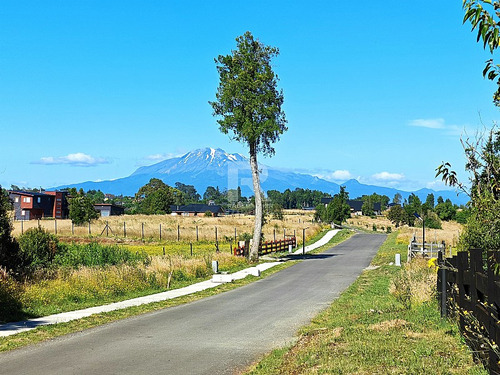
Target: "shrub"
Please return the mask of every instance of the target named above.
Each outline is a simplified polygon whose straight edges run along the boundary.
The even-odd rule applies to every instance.
[[[17,320],[21,320],[23,317],[21,312],[22,310],[22,306],[19,300],[21,289],[18,283],[11,277],[7,273],[4,269],[0,268],[0,323],[4,323],[10,321]]]
[[[204,214],[205,217],[211,217],[213,216],[212,212],[207,210]]]
[[[377,230],[377,225],[375,224],[372,225],[372,230],[376,232]]]
[[[19,244],[19,252],[23,262],[22,270],[24,274],[29,274],[40,268],[48,268],[51,264],[58,250],[58,240],[56,236],[51,234],[41,227],[27,229],[25,233],[20,236],[18,240]]]
[[[390,226],[389,225],[386,229],[386,233],[388,233],[388,234],[392,233],[392,227]]]

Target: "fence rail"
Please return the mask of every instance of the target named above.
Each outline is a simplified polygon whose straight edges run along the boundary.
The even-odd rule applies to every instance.
[[[263,255],[268,254],[273,252],[286,251],[288,250],[291,244],[292,248],[296,247],[297,242],[296,241],[296,237],[292,237],[286,239],[261,243],[259,247],[259,255]],[[245,245],[241,246],[234,247],[234,255],[238,256],[242,256],[246,255],[246,250]]]
[[[417,256],[421,256],[433,258],[437,258],[439,252],[446,253],[446,246],[444,241],[440,243],[430,242],[420,243],[416,241],[415,237],[413,237],[408,246],[408,255],[407,259],[410,260]],[[450,251],[451,253],[451,246]]]
[[[460,252],[454,257],[446,258],[440,253],[438,260],[439,268],[437,286],[438,294],[440,301],[442,316],[455,316],[459,318],[460,330],[477,358],[489,369],[490,374],[500,374],[500,369],[499,365],[500,353],[497,343],[500,343],[500,277],[495,271],[500,261],[500,252],[484,252],[479,249],[473,249],[468,252]]]

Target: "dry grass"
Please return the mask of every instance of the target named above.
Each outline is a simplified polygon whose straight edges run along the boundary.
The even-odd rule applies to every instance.
[[[235,215],[219,217],[189,217],[165,215],[126,215],[104,218],[93,221],[90,226],[90,236],[106,236],[105,224],[109,224],[108,237],[124,239],[124,222],[126,237],[132,239],[141,239],[144,232],[144,239],[160,241],[160,224],[162,241],[177,241],[179,236],[180,241],[215,241],[215,235],[217,229],[217,239],[222,242],[227,238],[234,238],[236,232],[237,237],[244,233],[253,233],[254,216],[246,215]],[[312,222],[314,212],[294,210],[285,212],[284,220],[268,219],[268,223],[264,226],[263,231],[266,240],[280,239],[295,232],[297,236],[301,235],[303,228],[306,228],[306,238],[310,238],[320,230],[320,225]],[[57,228],[57,235],[64,237],[89,237],[89,225],[71,227],[71,220],[54,220],[34,220],[25,222],[15,221],[13,235],[18,236],[29,228],[35,227],[39,224],[51,233],[55,233]]]
[[[456,247],[460,233],[461,233],[463,226],[456,222],[450,222],[442,221],[442,229],[432,229],[426,228],[426,241],[438,242],[439,243],[443,241],[449,246]],[[348,224],[357,227],[368,230],[372,230],[374,223],[377,227],[379,231],[382,227],[386,228],[391,227],[393,231],[396,229],[393,223],[390,222],[385,216],[381,216],[374,218],[363,216],[357,216],[347,220]],[[413,236],[416,235],[417,239],[421,241],[422,237],[422,228],[412,227],[405,225],[399,228],[399,233],[397,237],[397,242],[408,244]]]

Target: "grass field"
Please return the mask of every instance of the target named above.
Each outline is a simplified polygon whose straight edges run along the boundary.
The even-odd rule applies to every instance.
[[[396,253],[405,254],[405,245],[397,242],[398,233],[392,233],[372,261],[372,269],[366,271],[326,310],[314,318],[311,324],[301,329],[297,343],[290,347],[275,350],[249,369],[249,374],[479,374],[488,374],[481,365],[474,363],[470,352],[461,339],[456,325],[440,318],[437,302],[433,295],[435,278],[434,271],[425,264],[400,268],[389,265]],[[411,280],[419,291],[410,304],[395,291],[403,285],[405,280]]]
[[[90,223],[90,230],[88,224],[81,226],[72,226],[71,220],[56,220],[52,219],[25,221],[15,221],[13,235],[18,236],[29,228],[39,225],[50,232],[68,240],[92,237],[108,238],[113,241],[126,242],[141,240],[159,242],[191,242],[206,241],[215,242],[216,238],[220,242],[234,241],[235,233],[237,238],[244,233],[252,234],[253,230],[254,216],[248,215],[236,215],[217,217],[191,217],[164,215],[124,215],[98,219]],[[295,234],[301,241],[303,228],[306,228],[306,238],[309,238],[317,233],[321,228],[319,224],[312,222],[314,212],[308,211],[291,210],[285,211],[284,220],[276,220],[269,217],[267,224],[263,226],[264,239],[268,241]]]

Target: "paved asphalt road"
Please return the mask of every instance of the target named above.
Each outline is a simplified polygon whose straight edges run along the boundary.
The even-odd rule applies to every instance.
[[[228,292],[191,303],[124,320],[75,334],[67,335],[49,342],[6,353],[0,355],[0,374],[42,375],[47,374],[230,374],[242,369],[272,349],[292,342],[299,327],[308,323],[313,316],[326,307],[347,287],[351,284],[368,264],[385,239],[385,235],[357,234],[350,239],[322,254],[309,256],[302,262],[266,278]]]

